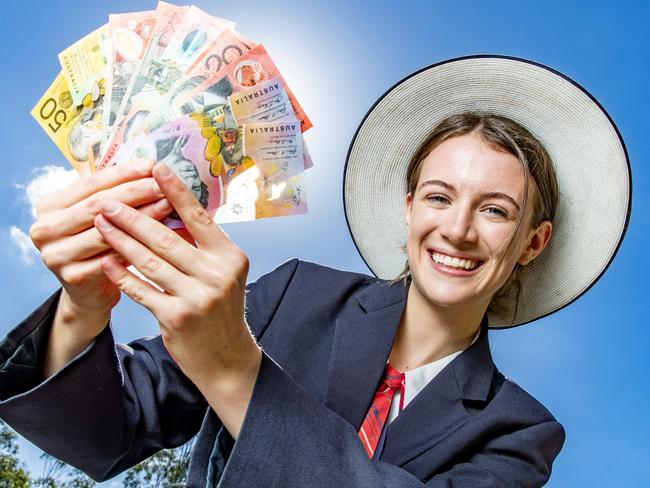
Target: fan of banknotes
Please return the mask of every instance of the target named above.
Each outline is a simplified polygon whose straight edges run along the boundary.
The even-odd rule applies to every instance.
[[[115,164],[127,164],[139,158],[148,158],[167,165],[183,180],[218,223],[252,220],[262,218],[306,213],[307,207],[303,172],[313,165],[302,136],[312,125],[263,45],[255,43],[235,30],[235,23],[206,13],[194,6],[179,6],[160,1],[155,10],[109,15],[109,22],[58,54],[62,70],[31,113],[79,174],[85,175]],[[181,221],[169,217],[166,223],[171,227],[182,227]]]

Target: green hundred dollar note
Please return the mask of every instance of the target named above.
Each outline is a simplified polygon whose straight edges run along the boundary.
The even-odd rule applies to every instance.
[[[78,173],[83,176],[93,171],[95,164],[95,160],[99,154],[99,145],[101,138],[102,100],[103,96],[100,90],[96,99],[87,106],[76,107],[63,73],[59,74],[30,113],[33,116]]]
[[[86,105],[90,105],[92,101],[90,98],[93,91],[102,81],[105,76],[105,71],[108,52],[108,23],[73,44],[58,55],[64,77],[69,87],[74,106],[78,106],[85,102]]]

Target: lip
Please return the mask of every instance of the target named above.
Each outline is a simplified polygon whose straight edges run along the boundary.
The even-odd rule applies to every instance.
[[[427,249],[429,261],[434,269],[443,274],[450,276],[466,277],[474,275],[481,269],[485,262],[473,257],[451,253],[444,252],[431,248]],[[473,270],[464,270],[456,268],[451,268],[441,264],[433,260],[433,253],[445,254],[451,257],[478,261],[479,265]]]
[[[446,255],[455,258],[470,260],[474,260],[482,263],[484,261],[475,256],[465,255],[456,253],[434,248],[427,248],[427,252],[432,253],[437,253]]]

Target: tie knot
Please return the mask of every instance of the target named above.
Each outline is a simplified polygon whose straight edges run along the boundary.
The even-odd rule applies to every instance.
[[[386,367],[383,380],[384,384],[393,390],[399,389],[401,386],[405,378],[405,374],[392,367],[389,363]]]

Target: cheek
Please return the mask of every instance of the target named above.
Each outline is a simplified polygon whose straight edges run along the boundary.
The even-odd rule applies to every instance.
[[[435,220],[430,212],[418,205],[412,208],[411,213],[411,219],[409,227],[409,235],[416,239],[422,237],[435,228]]]
[[[493,223],[487,223],[487,224],[479,227],[478,231],[481,239],[485,244],[490,254],[493,255],[499,252],[502,248],[507,243],[511,236],[512,231],[512,227],[508,225],[496,225]]]
[[[431,226],[427,226],[422,220],[412,219],[411,222],[407,228],[407,252],[410,259],[416,259],[416,256],[422,246],[424,241],[431,241],[427,237],[431,231]]]

